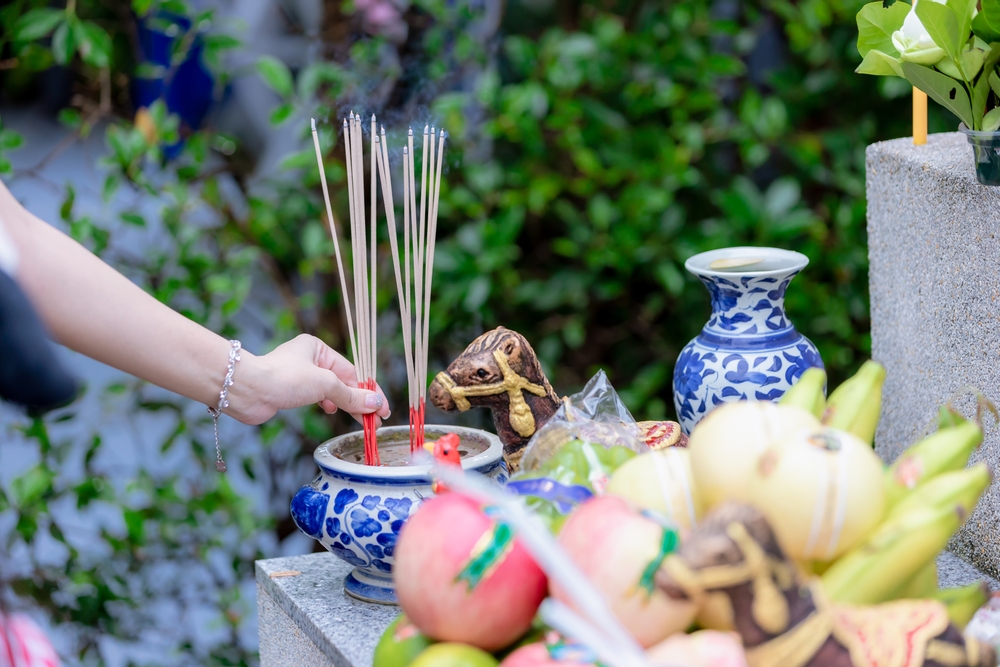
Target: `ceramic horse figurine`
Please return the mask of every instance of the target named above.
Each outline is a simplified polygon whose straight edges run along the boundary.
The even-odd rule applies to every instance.
[[[553,390],[532,347],[521,334],[500,326],[474,340],[459,357],[452,362],[445,371],[438,374],[429,389],[430,401],[438,408],[447,412],[468,410],[474,407],[484,407],[492,410],[497,433],[504,445],[504,456],[511,473],[518,471],[524,448],[535,433],[559,408],[563,400]],[[651,447],[657,448],[686,443],[676,422],[638,422],[639,437]]]
[[[526,339],[516,332],[500,327],[475,339],[458,358],[449,365],[446,371],[439,373],[428,389],[431,402],[442,411],[465,411],[473,407],[486,407],[492,409],[497,433],[504,445],[504,456],[513,472],[520,460],[520,454],[538,427],[549,419],[560,406],[560,400],[546,378],[536,354]]]
[[[674,598],[705,600],[705,594],[723,593],[729,603],[735,628],[742,639],[749,667],[996,667],[996,655],[992,646],[964,636],[949,620],[944,605],[934,600],[902,600],[864,608],[827,603],[818,584],[804,582],[793,564],[784,556],[763,514],[748,505],[729,504],[719,507],[702,522],[677,553],[667,558],[657,576],[656,584]]]

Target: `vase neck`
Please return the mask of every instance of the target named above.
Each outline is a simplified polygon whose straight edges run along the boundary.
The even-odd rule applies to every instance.
[[[796,331],[786,315],[784,306],[785,292],[792,278],[797,274],[798,270],[776,275],[772,272],[764,276],[745,276],[735,273],[724,276],[712,275],[697,275],[708,288],[711,297],[712,315],[702,331],[702,336],[712,339],[753,338],[781,339],[796,336]]]

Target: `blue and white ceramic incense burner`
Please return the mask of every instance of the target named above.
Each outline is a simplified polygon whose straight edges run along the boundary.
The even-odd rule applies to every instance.
[[[808,263],[808,258],[799,252],[763,247],[735,247],[702,253],[688,259],[684,267],[705,284],[711,296],[712,315],[700,333],[682,349],[675,367],[673,381],[674,403],[681,426],[686,434],[714,408],[726,402],[742,400],[778,400],[807,369],[814,366],[824,367],[815,345],[796,330],[785,313],[784,300],[789,283]]]
[[[354,597],[371,602],[396,604],[396,597],[392,577],[396,541],[403,524],[423,500],[433,496],[428,465],[409,465],[409,426],[384,427],[378,431],[379,450],[383,465],[378,467],[364,465],[363,433],[357,431],[326,441],[315,450],[313,458],[321,471],[314,481],[298,490],[291,503],[291,515],[298,528],[307,535],[317,540],[332,553],[355,567],[344,582],[346,592]],[[502,457],[502,443],[496,435],[481,430],[454,426],[428,426],[425,430],[427,440],[432,441],[448,433],[456,433],[460,439],[460,453],[463,469],[477,472],[505,485],[509,475]]]

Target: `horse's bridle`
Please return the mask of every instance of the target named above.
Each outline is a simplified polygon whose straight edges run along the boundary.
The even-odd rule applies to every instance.
[[[669,576],[689,597],[699,597],[708,591],[732,587],[745,583],[751,583],[753,587],[752,615],[758,627],[771,634],[780,634],[786,630],[790,621],[790,609],[780,586],[787,589],[794,585],[794,573],[789,564],[768,555],[741,523],[731,523],[725,531],[743,554],[743,561],[737,564],[706,567],[695,571],[677,555],[667,559],[663,566]]]
[[[441,372],[435,377],[441,386],[448,391],[459,411],[467,411],[472,407],[467,398],[491,396],[507,393],[510,401],[509,420],[512,428],[521,436],[527,438],[535,433],[536,426],[534,416],[524,398],[523,391],[539,396],[546,396],[549,392],[545,387],[532,382],[513,371],[505,354],[497,348],[492,354],[504,378],[500,382],[469,387],[458,386],[446,372]]]

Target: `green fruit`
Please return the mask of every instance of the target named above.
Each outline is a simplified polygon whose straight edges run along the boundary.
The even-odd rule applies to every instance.
[[[372,667],[406,667],[429,646],[433,644],[432,640],[419,632],[408,620],[404,614],[400,614],[388,627],[381,637],[375,649],[373,658]]]
[[[470,645],[455,643],[440,643],[430,646],[425,650],[411,663],[411,667],[497,667],[500,663],[491,655]]]

